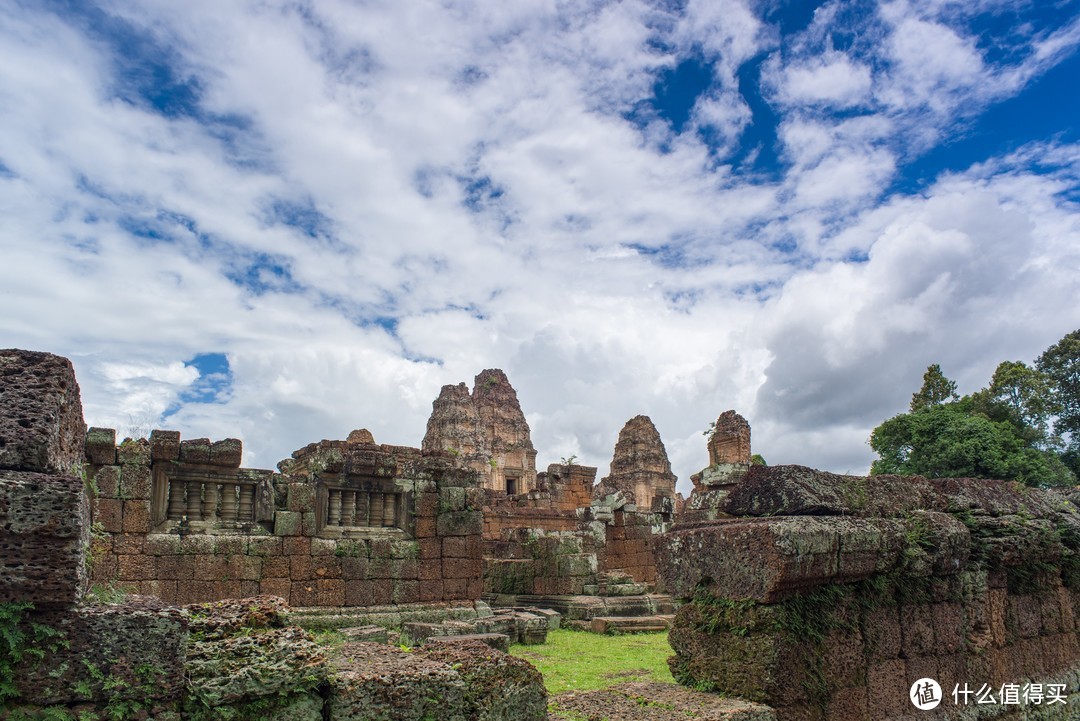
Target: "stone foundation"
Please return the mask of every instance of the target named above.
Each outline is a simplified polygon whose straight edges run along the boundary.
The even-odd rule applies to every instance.
[[[797,467],[753,469],[719,504],[720,521],[684,524],[658,541],[658,567],[672,592],[684,601],[671,630],[672,672],[681,682],[768,704],[782,721],[822,721],[836,719],[971,718],[987,709],[953,704],[953,689],[986,685],[997,695],[1006,684],[1053,683],[1067,704],[1022,709],[1041,718],[1072,718],[1080,699],[1077,690],[1080,650],[1077,633],[1080,608],[1080,512],[1061,495],[1004,482],[966,479],[937,480],[838,476]],[[923,677],[937,680],[946,698],[937,711],[919,712],[907,697],[912,684]],[[1001,712],[1017,713],[1022,710],[999,706]]]

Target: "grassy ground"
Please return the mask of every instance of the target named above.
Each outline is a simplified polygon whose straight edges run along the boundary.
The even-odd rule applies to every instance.
[[[674,683],[665,661],[672,653],[665,633],[605,635],[559,629],[548,633],[546,645],[515,645],[510,652],[529,661],[541,671],[549,693],[553,695],[565,692],[603,689],[615,684],[630,681],[657,681]]]

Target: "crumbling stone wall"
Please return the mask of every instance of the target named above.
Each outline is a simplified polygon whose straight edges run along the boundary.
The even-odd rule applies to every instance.
[[[481,538],[483,493],[473,472],[458,468],[447,454],[423,456],[418,449],[375,444],[367,431],[351,433],[352,441],[325,441],[305,446],[279,465],[279,472],[240,468],[240,441],[181,440],[178,432],[154,431],[150,440],[126,441],[115,447],[113,431],[92,428],[86,440],[90,477],[96,489],[92,515],[98,532],[92,546],[94,580],[157,596],[171,603],[186,604],[267,594],[283,597],[293,606],[364,606],[478,599],[482,591]]]
[[[670,665],[680,682],[768,703],[781,719],[802,720],[931,718],[975,718],[974,699],[966,707],[953,704],[953,688],[989,686],[996,697],[1005,683],[1059,683],[1067,705],[1001,709],[1020,719],[1039,711],[1039,718],[1071,718],[1080,699],[1077,689],[1080,649],[1077,636],[1080,600],[1080,512],[1061,495],[1005,482],[983,480],[840,476],[796,466],[754,467],[718,503],[716,520],[685,521],[657,542],[657,563],[671,593],[684,601],[669,637],[676,654]],[[936,712],[918,712],[907,697],[914,681],[929,677],[939,682],[946,698]]]
[[[496,369],[486,369],[476,376],[471,395],[464,383],[444,386],[434,404],[422,445],[424,453],[449,452],[461,465],[472,469],[480,475],[481,487],[509,495],[523,494],[534,489],[537,481],[536,452],[532,444],[529,426],[521,409],[516,392],[503,371]]]

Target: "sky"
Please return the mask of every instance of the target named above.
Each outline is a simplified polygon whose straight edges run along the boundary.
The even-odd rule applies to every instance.
[[[707,461],[703,430],[727,408],[742,412],[753,428],[753,448],[771,464],[798,463],[842,473],[866,473],[873,455],[866,441],[876,424],[905,410],[928,364],[938,363],[964,394],[985,386],[1000,360],[1028,361],[1080,324],[1080,0],[830,0],[487,1],[218,0],[5,0],[0,12],[0,346],[57,352],[74,362],[88,424],[117,428],[121,436],[154,427],[180,430],[184,437],[242,438],[246,466],[268,468],[309,442],[367,427],[379,442],[418,446],[441,385],[468,382],[484,368],[503,368],[518,392],[542,467],[572,455],[606,475],[619,428],[635,414],[650,415],[665,443],[682,492]]]

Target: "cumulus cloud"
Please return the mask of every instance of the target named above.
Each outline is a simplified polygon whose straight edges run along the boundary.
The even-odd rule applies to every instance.
[[[1031,145],[939,179],[920,195],[903,195],[891,185],[906,163],[995,100],[1015,93],[1074,51],[1076,22],[1019,32],[1006,59],[988,58],[975,40],[968,11],[955,4],[885,4],[856,16],[843,2],[825,3],[803,29],[786,34],[752,2],[410,3],[358,6],[350,2],[152,3],[113,0],[86,6],[15,4],[0,11],[0,194],[0,243],[8,270],[0,294],[5,344],[69,354],[77,366],[89,422],[125,428],[133,415],[150,415],[190,436],[243,437],[246,463],[267,468],[302,444],[367,426],[381,442],[417,445],[440,385],[468,381],[485,367],[503,367],[519,392],[543,464],[573,454],[605,472],[620,425],[639,412],[654,417],[684,488],[706,459],[701,431],[723,410],[736,407],[754,424],[755,445],[768,459],[860,471],[869,463],[864,438],[874,424],[900,408],[930,362],[974,388],[1003,357],[1028,359],[1079,323],[1060,299],[1074,297],[1078,217],[1069,195],[1078,177],[1075,145]],[[681,132],[649,113],[662,75],[695,57],[710,73]],[[228,393],[196,394],[210,382],[191,360],[207,354],[228,358]]]

